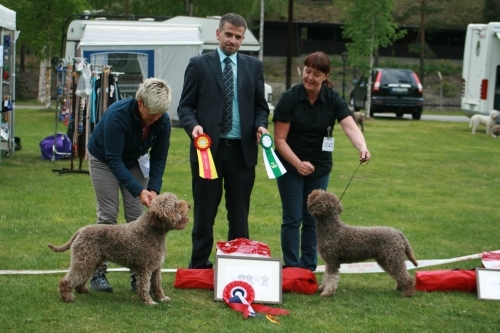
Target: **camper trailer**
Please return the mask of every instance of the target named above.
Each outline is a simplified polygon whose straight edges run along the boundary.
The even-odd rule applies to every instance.
[[[64,58],[81,57],[93,65],[110,65],[112,72],[119,73],[118,84],[121,97],[133,97],[140,82],[144,79],[150,77],[158,77],[166,80],[172,88],[172,102],[168,112],[175,125],[178,121],[177,110],[183,85],[184,73],[190,58],[207,51],[215,50],[218,44],[215,34],[220,18],[202,18],[178,16],[164,21],[141,20],[137,21],[125,21],[100,19],[88,20],[74,20],[68,25]],[[247,52],[260,51],[260,44],[251,31],[247,30],[240,51]],[[272,88],[266,84],[266,97],[270,104],[272,96]]]
[[[463,61],[462,88],[461,108],[465,115],[471,117],[472,115],[479,114],[487,115],[493,109],[500,110],[500,22],[492,22],[488,24],[469,24],[467,28]]]

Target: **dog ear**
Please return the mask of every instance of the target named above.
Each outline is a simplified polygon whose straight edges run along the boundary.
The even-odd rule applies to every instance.
[[[150,225],[155,228],[166,230],[168,221],[173,220],[172,215],[175,211],[175,204],[177,201],[175,195],[168,193],[164,193],[159,195],[155,198],[151,204],[149,211],[150,219]]]
[[[161,199],[158,195],[150,205],[149,212],[150,219],[149,220],[150,226],[151,226],[156,229],[163,229],[162,226],[163,225],[161,216],[163,215],[163,211],[162,206],[160,203]]]
[[[335,194],[323,191],[324,190],[314,190],[309,196],[307,206],[309,211],[312,216],[317,218],[322,217],[326,217],[332,214],[338,214],[342,212],[342,206],[338,198]]]
[[[334,195],[335,199],[334,210],[336,214],[341,214],[343,211],[343,206],[338,197]]]
[[[330,214],[332,212],[337,215],[343,212],[343,207],[338,196],[333,193],[325,192],[325,201],[328,202],[328,208]]]

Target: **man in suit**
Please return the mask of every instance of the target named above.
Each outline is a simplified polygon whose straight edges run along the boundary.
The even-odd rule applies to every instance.
[[[192,234],[192,252],[189,268],[212,268],[212,264],[209,260],[214,241],[213,226],[224,188],[228,222],[228,240],[239,238],[249,238],[248,219],[251,192],[254,184],[258,152],[258,143],[262,134],[267,133],[269,111],[264,92],[264,79],[262,63],[255,58],[238,53],[247,27],[246,21],[240,15],[231,13],[222,16],[216,34],[219,44],[218,48],[214,51],[191,58],[185,73],[184,85],[178,109],[179,120],[189,137],[194,140],[201,134],[207,134],[211,140],[211,151],[218,176],[215,180],[200,177],[197,153],[193,142],[191,142],[190,153],[194,207],[194,222]]]

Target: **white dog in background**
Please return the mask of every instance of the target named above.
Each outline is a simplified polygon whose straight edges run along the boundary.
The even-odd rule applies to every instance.
[[[475,134],[477,128],[480,124],[486,126],[486,134],[489,135],[499,115],[499,111],[495,110],[492,110],[489,115],[490,116],[476,114],[471,117],[469,125],[472,129],[472,134]]]

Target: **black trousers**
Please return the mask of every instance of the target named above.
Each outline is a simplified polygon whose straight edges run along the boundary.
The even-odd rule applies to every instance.
[[[214,245],[213,228],[219,205],[224,191],[226,203],[228,226],[227,241],[239,238],[249,238],[248,219],[251,192],[255,181],[255,167],[247,167],[244,160],[241,143],[238,139],[232,141],[221,139],[216,153],[213,157],[218,176],[217,179],[210,180],[199,177],[199,163],[191,163],[194,219],[192,235],[192,253],[189,268],[211,268],[212,264],[208,260]]]

